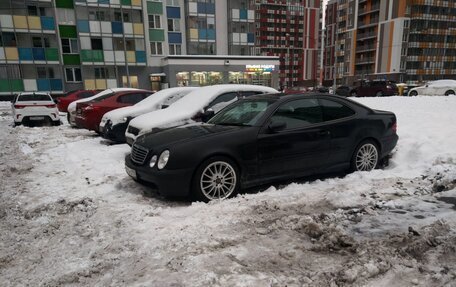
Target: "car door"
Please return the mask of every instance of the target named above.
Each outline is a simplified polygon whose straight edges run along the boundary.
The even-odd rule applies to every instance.
[[[354,148],[354,135],[356,131],[356,112],[351,108],[336,100],[320,99],[319,102],[323,112],[323,119],[325,128],[329,133],[331,137],[330,144],[331,152],[328,158],[328,166],[339,164],[349,161],[351,157],[351,154]]]
[[[309,174],[322,166],[326,165],[330,151],[330,135],[325,125],[322,125],[323,119],[323,115],[321,106],[316,98],[309,98],[290,101],[282,104],[274,113],[260,132],[258,136],[258,162],[259,166],[258,170],[261,177],[286,177],[290,175],[302,175]],[[282,131],[272,132],[266,127],[272,123],[279,123],[281,122],[287,124]]]

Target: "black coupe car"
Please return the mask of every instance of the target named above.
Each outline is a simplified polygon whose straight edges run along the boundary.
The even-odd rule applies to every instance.
[[[233,195],[240,189],[280,180],[297,178],[318,173],[347,170],[360,171],[371,171],[392,151],[398,140],[396,132],[396,117],[392,112],[374,110],[346,98],[315,93],[302,95],[295,94],[291,95],[278,94],[253,96],[232,104],[221,111],[206,123],[197,123],[143,135],[137,138],[132,147],[132,151],[125,159],[126,171],[134,180],[151,183],[158,191],[166,196],[183,196],[194,195],[198,200],[207,201],[226,198]]]

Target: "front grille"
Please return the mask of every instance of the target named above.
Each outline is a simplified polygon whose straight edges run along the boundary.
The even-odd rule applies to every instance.
[[[145,162],[148,152],[149,151],[145,148],[135,144],[132,146],[131,159],[132,161],[136,163],[141,165]]]
[[[136,136],[138,135],[140,130],[137,128],[130,126],[128,127],[128,131],[131,135],[132,134]]]

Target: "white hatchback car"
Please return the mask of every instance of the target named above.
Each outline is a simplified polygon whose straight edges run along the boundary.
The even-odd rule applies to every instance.
[[[60,125],[60,121],[59,112],[55,103],[52,98],[48,93],[30,92],[19,93],[13,100],[12,103],[12,110],[14,121],[15,126],[22,124],[27,124],[32,125],[38,122],[43,122],[54,125]]]
[[[431,96],[435,95],[440,96],[446,95],[444,96],[455,95],[456,93],[456,80],[452,80],[448,79],[450,80],[439,80],[428,82],[426,85],[413,88],[408,92],[409,97],[410,96],[425,95]]]
[[[129,145],[132,145],[137,136],[154,130],[173,127],[196,121],[203,121],[219,111],[229,104],[241,98],[253,95],[260,94],[278,93],[278,91],[269,87],[254,85],[222,84],[221,85],[205,86],[191,92],[165,109],[157,110],[137,117],[131,120],[125,133],[126,140]]]

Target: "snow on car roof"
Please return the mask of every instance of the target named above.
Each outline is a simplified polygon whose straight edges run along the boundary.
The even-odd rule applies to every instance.
[[[161,107],[155,107],[162,104],[170,97],[179,94],[185,95],[199,88],[200,87],[176,87],[174,88],[170,88],[158,91],[151,96],[143,100],[132,106],[125,107],[113,110],[105,114],[103,118],[111,120],[114,125],[118,120],[128,116],[134,116],[145,113],[150,112]]]
[[[169,108],[163,110],[159,110],[139,116],[131,121],[130,125],[142,129],[150,129],[154,127],[160,127],[172,123],[190,119],[199,112],[219,95],[227,92],[244,91],[260,91],[266,93],[278,93],[278,91],[273,88],[255,85],[247,85],[225,84],[223,85],[217,85],[202,87],[190,93],[181,99],[172,104]]]
[[[102,91],[90,97],[74,101],[75,102],[70,103],[68,107],[68,111],[73,110],[77,109],[76,108],[77,103],[85,102],[93,100],[108,94],[116,92],[129,91],[133,91],[137,90],[139,91],[141,89],[131,88],[111,88]]]
[[[448,80],[439,80],[428,82],[428,85],[437,86],[455,86],[456,84],[456,80],[446,79]]]

